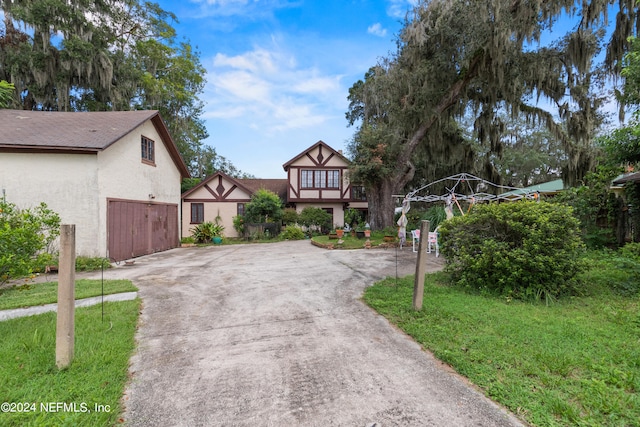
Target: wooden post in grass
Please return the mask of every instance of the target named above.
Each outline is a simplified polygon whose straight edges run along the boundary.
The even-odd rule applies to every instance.
[[[416,264],[416,270],[414,282],[413,303],[413,310],[421,310],[423,305],[424,284],[426,269],[426,248],[428,244],[428,235],[430,228],[430,222],[426,220],[421,220],[420,237],[418,245],[418,252]]]
[[[75,225],[61,225],[60,234],[60,244],[58,282],[57,329],[56,327],[56,364],[59,369],[63,369],[67,367],[71,364],[74,354],[74,334],[75,294],[74,290],[75,286],[75,249],[76,245],[75,240]]]

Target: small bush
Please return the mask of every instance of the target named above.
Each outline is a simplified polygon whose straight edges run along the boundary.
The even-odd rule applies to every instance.
[[[215,223],[211,222],[204,222],[191,229],[192,236],[197,243],[208,243],[212,241],[213,237],[223,237],[224,226],[220,224]]]
[[[476,205],[467,216],[456,217],[440,224],[440,250],[446,259],[446,268],[455,284],[485,292],[522,299],[552,299],[560,296],[578,294],[579,282],[575,276],[585,268],[581,256],[584,246],[580,238],[579,222],[573,215],[570,207],[542,202],[517,202],[513,203]]]
[[[624,257],[640,262],[640,243],[628,243],[620,249],[620,254]]]
[[[285,240],[301,240],[305,239],[305,235],[303,231],[299,226],[293,225],[288,225],[280,234],[280,239]]]
[[[299,223],[299,215],[296,210],[297,209],[291,208],[286,208],[283,212],[282,221],[284,225],[295,225],[298,221]]]
[[[345,225],[349,225],[351,228],[355,228],[357,224],[365,221],[365,214],[363,211],[352,208],[350,208],[345,211],[344,216],[344,221]]]
[[[244,218],[242,215],[238,215],[233,217],[233,226],[234,228],[237,232],[239,236],[243,236],[244,232],[244,225],[245,223]]]
[[[442,222],[446,220],[446,212],[444,206],[438,206],[433,206],[428,209],[422,216],[422,220],[428,220],[430,223],[430,231],[434,231]]]
[[[326,211],[320,208],[312,207],[307,207],[302,210],[299,217],[301,224],[305,226],[310,230],[318,230],[322,233],[326,233],[331,228],[332,220],[332,215]]]
[[[622,249],[618,251],[605,250],[589,250],[585,256],[589,266],[587,270],[580,275],[587,288],[586,294],[590,296],[612,294],[628,297],[637,296],[640,292],[640,258],[635,258],[632,256],[624,255]]]
[[[264,223],[280,221],[283,214],[283,203],[279,196],[271,191],[266,189],[259,189],[251,196],[251,201],[245,205],[245,211],[244,218],[246,222],[255,223]]]
[[[111,265],[108,259],[100,257],[91,257],[77,256],[76,259],[76,271],[94,271],[104,269],[111,268]]]
[[[51,210],[43,203],[32,209],[20,209],[15,205],[0,198],[0,283],[19,277],[31,275],[34,271],[40,271],[54,259],[53,243],[59,234],[60,220],[59,215]]]

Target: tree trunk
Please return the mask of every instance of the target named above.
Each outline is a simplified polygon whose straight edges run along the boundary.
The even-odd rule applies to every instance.
[[[395,187],[392,183],[392,180],[384,180],[384,181],[377,183],[371,188],[367,189],[369,212],[369,223],[372,230],[380,230],[393,224],[395,203],[393,198]]]
[[[482,54],[477,54],[471,62],[467,71],[442,97],[436,107],[435,111],[418,126],[402,149],[397,159],[398,168],[395,174],[367,187],[367,194],[369,209],[369,218],[371,229],[380,230],[386,227],[394,225],[394,209],[395,205],[392,195],[401,193],[406,185],[414,178],[415,168],[411,160],[416,149],[422,141],[429,130],[445,112],[459,101],[462,92],[476,75],[484,57]]]

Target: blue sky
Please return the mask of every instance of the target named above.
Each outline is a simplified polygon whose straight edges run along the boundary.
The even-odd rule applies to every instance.
[[[344,148],[356,129],[347,127],[345,116],[348,106],[348,90],[380,58],[395,50],[395,38],[402,26],[402,19],[417,0],[182,0],[158,0],[158,5],[177,16],[179,23],[174,23],[179,38],[187,38],[200,52],[201,63],[207,71],[207,85],[201,97],[205,104],[204,119],[210,136],[205,142],[242,171],[260,178],[286,178],[282,165],[320,139],[339,151]]]

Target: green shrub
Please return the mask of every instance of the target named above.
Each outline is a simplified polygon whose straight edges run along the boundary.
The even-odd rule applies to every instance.
[[[283,214],[282,201],[278,195],[267,189],[259,189],[251,196],[251,201],[245,205],[245,211],[244,218],[247,223],[263,223],[276,222],[281,220]]]
[[[285,240],[301,240],[305,239],[305,235],[303,231],[299,226],[295,225],[288,225],[280,234],[280,239]]]
[[[640,243],[628,243],[620,249],[620,254],[624,257],[640,262]]]
[[[326,233],[331,228],[332,224],[332,215],[324,210],[320,208],[312,207],[306,207],[301,211],[299,218],[301,224],[309,228],[309,230],[318,230],[322,233]]]
[[[283,212],[282,221],[284,225],[295,225],[299,220],[299,215],[296,210],[297,209],[291,208],[286,208]]]
[[[11,279],[30,275],[35,271],[44,270],[44,266],[51,263],[53,256],[53,250],[51,246],[60,233],[60,217],[43,203],[32,209],[20,209],[15,205],[0,198],[0,283]]]
[[[615,231],[618,225],[617,214],[620,208],[620,201],[609,189],[610,183],[620,172],[619,168],[614,168],[600,165],[596,170],[585,175],[582,186],[564,190],[550,200],[550,203],[557,203],[573,207],[573,214],[579,221],[582,238],[588,248],[593,249],[617,246]]]
[[[76,271],[95,271],[103,269],[111,268],[111,265],[108,259],[100,257],[91,257],[77,256],[76,259]]]
[[[212,241],[213,237],[223,237],[224,226],[220,224],[212,222],[204,222],[191,229],[192,236],[197,243],[208,243]]]
[[[579,222],[573,215],[571,207],[543,202],[523,202],[476,205],[469,214],[447,220],[440,225],[440,251],[446,259],[446,270],[455,284],[489,293],[523,299],[549,299],[578,293],[579,282],[575,276],[586,267],[581,257],[585,246],[580,239]]]
[[[245,221],[243,216],[242,215],[238,215],[233,217],[233,226],[234,228],[237,232],[239,236],[243,236],[244,232],[244,227]]]
[[[446,220],[446,214],[444,206],[438,205],[437,206],[433,206],[428,209],[422,216],[422,220],[426,220],[430,221],[430,230],[433,231],[444,221]]]
[[[351,228],[355,228],[358,223],[364,222],[365,218],[365,214],[363,211],[352,208],[348,208],[344,214],[344,221],[345,225],[349,225]]]
[[[592,250],[587,252],[586,257],[589,268],[580,275],[582,280],[587,288],[586,294],[590,296],[595,295],[604,295],[612,293],[618,295],[629,297],[637,296],[640,292],[640,258],[633,255],[623,254],[624,250],[615,251],[603,249],[605,250]]]

